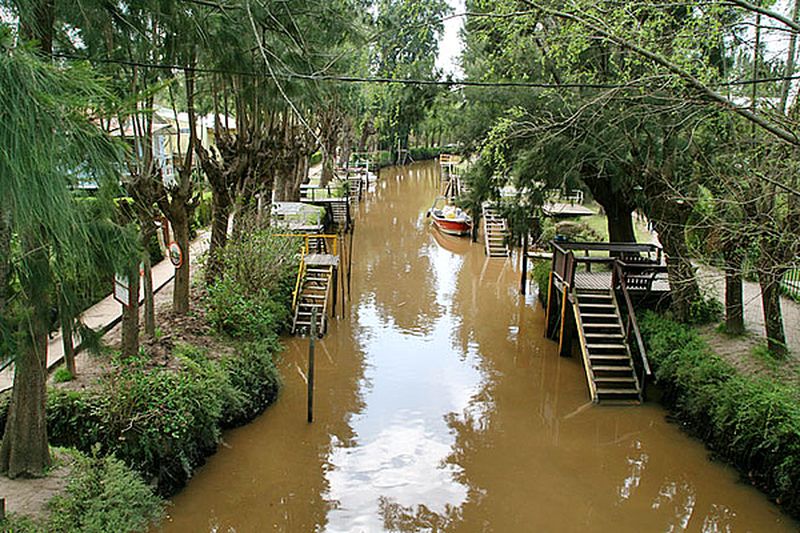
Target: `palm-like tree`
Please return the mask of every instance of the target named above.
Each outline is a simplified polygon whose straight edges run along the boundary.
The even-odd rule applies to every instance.
[[[90,222],[78,205],[70,186],[80,168],[100,181],[113,179],[118,152],[112,142],[91,122],[86,110],[101,108],[106,96],[91,72],[82,67],[64,69],[55,67],[39,57],[26,45],[11,48],[11,39],[0,40],[0,145],[0,207],[7,229],[3,236],[19,244],[10,248],[8,239],[2,247],[12,251],[12,266],[20,288],[0,309],[5,325],[16,324],[14,330],[5,327],[3,343],[14,355],[14,387],[0,454],[0,470],[11,477],[42,475],[50,463],[45,414],[48,333],[51,325],[51,310],[66,294],[55,297],[56,287],[63,287],[84,273],[96,270],[97,250],[118,268],[125,267],[126,247],[117,242],[94,243]],[[111,240],[122,239],[121,232],[111,232]]]

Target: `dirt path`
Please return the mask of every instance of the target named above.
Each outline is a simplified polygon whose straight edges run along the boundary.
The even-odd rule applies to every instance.
[[[718,332],[715,327],[707,327],[702,330],[705,338],[714,350],[741,371],[753,375],[767,375],[800,385],[800,304],[786,297],[781,300],[787,343],[791,353],[789,361],[777,362],[765,355],[758,348],[764,344],[764,323],[760,289],[757,283],[745,281],[743,289],[744,310],[747,335],[733,338]],[[721,271],[702,266],[698,271],[698,277],[701,287],[707,287],[719,301],[724,302],[724,276]]]
[[[45,515],[47,503],[55,496],[62,492],[67,484],[67,478],[71,469],[69,456],[63,453],[55,452],[53,458],[55,465],[46,478],[12,480],[0,475],[0,497],[5,498],[6,506],[6,512],[21,515],[37,518]]]

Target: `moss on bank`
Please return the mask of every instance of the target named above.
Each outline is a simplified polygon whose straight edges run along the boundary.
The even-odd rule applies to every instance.
[[[666,319],[650,311],[641,318],[640,323],[650,359],[664,393],[662,400],[675,414],[685,428],[701,439],[719,456],[739,469],[741,473],[795,517],[800,517],[800,406],[797,387],[768,379],[742,375],[713,352],[695,329]]]

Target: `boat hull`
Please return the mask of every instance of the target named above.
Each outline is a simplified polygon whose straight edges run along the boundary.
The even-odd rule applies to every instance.
[[[452,235],[457,235],[459,236],[469,234],[471,230],[471,225],[469,222],[444,219],[433,217],[433,222],[440,231]]]

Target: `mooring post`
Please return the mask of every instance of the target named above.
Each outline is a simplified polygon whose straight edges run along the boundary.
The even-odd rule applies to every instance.
[[[309,423],[313,422],[313,401],[314,385],[315,363],[315,343],[317,332],[317,308],[312,306],[310,330],[310,336],[308,362],[308,371],[307,406],[307,422]]]
[[[521,267],[522,275],[521,280],[520,291],[523,296],[526,295],[527,289],[527,274],[528,260],[527,256],[528,246],[528,234],[527,230],[523,236],[522,255],[522,269]]]
[[[5,521],[6,517],[6,501],[5,497],[1,497],[3,498],[0,498],[0,522],[1,522]]]

